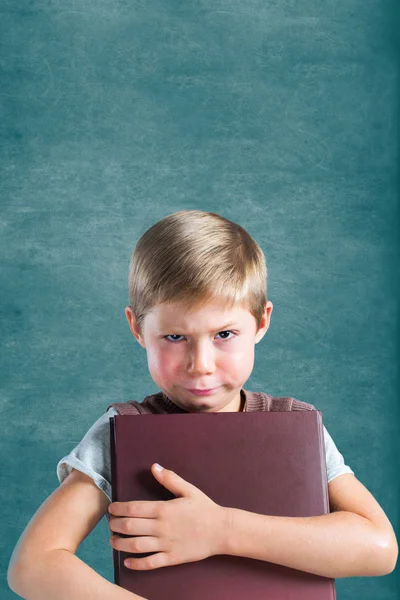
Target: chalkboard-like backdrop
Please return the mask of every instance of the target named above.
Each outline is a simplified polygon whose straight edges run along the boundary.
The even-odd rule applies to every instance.
[[[323,411],[326,425],[349,466],[374,495],[394,525],[398,526],[397,471],[398,416],[396,323],[398,239],[397,219],[398,12],[392,0],[349,0],[345,2],[248,0],[159,1],[95,0],[1,0],[1,72],[1,358],[1,564],[4,573],[14,546],[33,513],[58,484],[55,467],[111,402],[143,397],[156,390],[148,372],[144,351],[131,335],[125,317],[128,265],[133,246],[147,228],[169,213],[192,208],[217,212],[244,226],[264,249],[269,270],[269,295],[275,306],[270,329],[257,349],[255,367],[247,388],[298,397]],[[395,573],[381,578],[356,578],[336,580],[339,600],[395,600]],[[105,518],[78,550],[78,555],[104,576],[112,580],[112,552]],[[4,600],[16,598],[3,579],[0,594]]]

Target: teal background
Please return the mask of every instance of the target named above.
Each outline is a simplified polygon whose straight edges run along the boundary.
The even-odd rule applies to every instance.
[[[270,330],[257,347],[254,371],[245,387],[278,395],[292,395],[323,410],[324,423],[349,466],[380,503],[398,533],[398,329],[397,312],[398,210],[399,18],[394,2],[387,0],[349,0],[345,2],[248,0],[159,1],[89,0],[1,0],[0,5],[1,36],[1,120],[1,423],[2,485],[1,564],[5,574],[13,548],[37,508],[58,485],[56,463],[72,449],[111,402],[138,399],[157,390],[148,372],[145,352],[131,335],[123,311],[128,301],[127,276],[130,257],[137,240],[156,220],[182,209],[199,209],[218,213],[244,226],[265,251],[269,273],[268,295],[274,304]],[[394,573],[385,577],[337,579],[338,600],[395,600],[399,586]],[[78,555],[107,579],[113,580],[112,555],[105,518],[78,550]],[[4,578],[0,582],[0,596],[6,600],[16,598]]]

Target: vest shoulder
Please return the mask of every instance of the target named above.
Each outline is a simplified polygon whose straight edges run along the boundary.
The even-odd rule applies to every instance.
[[[272,397],[271,402],[271,410],[282,410],[301,411],[305,411],[316,410],[313,405],[289,396],[290,397]]]
[[[143,403],[133,400],[129,400],[125,402],[116,402],[109,405],[106,410],[108,411],[110,407],[111,408],[115,409],[119,415],[134,414],[141,414],[145,412],[150,412],[143,407]]]
[[[292,398],[293,402],[293,406],[292,410],[317,410],[315,406],[311,404],[304,401],[298,400],[294,398]]]
[[[262,392],[252,392],[246,391],[247,399],[247,410],[251,411],[255,410],[268,411],[303,411],[316,410],[315,406],[309,403],[302,401],[290,396],[282,396],[278,397]]]
[[[112,407],[121,415],[132,414],[160,414],[168,412],[164,409],[164,404],[161,393],[157,393],[145,397],[143,401],[131,400],[124,402],[118,402],[110,404],[107,408],[107,410]]]

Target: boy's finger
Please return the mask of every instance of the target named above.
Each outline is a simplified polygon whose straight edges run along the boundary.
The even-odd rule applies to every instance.
[[[137,518],[114,518],[110,526],[110,530],[111,534],[121,534],[133,536],[145,536],[152,535],[157,537],[157,523],[155,519]],[[111,535],[116,539],[120,539],[120,537]]]
[[[109,513],[114,516],[135,517],[154,518],[158,516],[158,512],[160,505],[165,501],[131,501],[127,502],[115,502],[109,505],[108,510]]]

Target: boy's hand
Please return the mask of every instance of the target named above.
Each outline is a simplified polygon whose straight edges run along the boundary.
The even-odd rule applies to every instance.
[[[227,529],[228,510],[212,501],[206,494],[170,470],[157,471],[153,463],[151,470],[157,481],[178,497],[167,501],[143,501],[115,502],[109,505],[109,512],[114,516],[109,519],[109,528],[115,532],[142,537],[129,538],[111,537],[111,544],[115,550],[131,553],[139,553],[156,552],[157,554],[142,558],[129,557],[128,569],[147,570],[201,560],[213,555],[223,553],[223,539]]]

